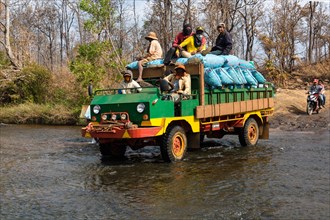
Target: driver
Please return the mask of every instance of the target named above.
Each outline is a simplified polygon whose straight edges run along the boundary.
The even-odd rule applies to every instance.
[[[120,88],[124,88],[121,90],[122,94],[128,94],[132,93],[131,89],[133,88],[137,88],[136,90],[139,92],[143,91],[142,90],[141,86],[136,81],[132,79],[133,74],[131,70],[127,70],[123,72],[123,76],[124,80],[120,83]]]
[[[173,73],[165,77],[164,80],[165,80],[172,84],[172,90],[170,91],[172,98],[173,96],[174,101],[178,101],[179,97],[180,99],[180,94],[190,95],[191,93],[191,81],[190,74],[187,73],[184,65],[181,64],[175,67],[175,73]]]

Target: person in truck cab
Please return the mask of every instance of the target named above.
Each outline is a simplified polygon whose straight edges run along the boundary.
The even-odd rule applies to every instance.
[[[144,65],[148,62],[159,59],[162,59],[163,53],[162,48],[158,40],[157,36],[155,32],[149,32],[149,34],[144,38],[149,41],[149,45],[147,49],[147,53],[143,58],[138,61],[138,65],[139,75],[137,80],[136,81],[138,82],[143,81],[142,77],[143,69],[143,65]]]
[[[179,66],[175,67],[175,73],[170,74],[163,79],[167,81],[172,85],[172,90],[170,90],[171,95],[174,101],[176,102],[179,100],[180,96],[180,94],[189,95],[191,94],[191,81],[190,74],[187,73],[184,65],[177,65]]]
[[[183,57],[188,58],[197,53],[200,53],[206,49],[206,39],[203,35],[204,31],[204,29],[200,26],[196,28],[196,33],[186,39],[178,46],[178,51],[177,49],[176,54],[179,57],[181,53],[182,58]],[[185,47],[186,49],[186,50],[184,49]]]
[[[134,80],[133,79],[133,75],[132,71],[128,70],[127,70],[123,72],[123,75],[124,79],[120,84],[120,88],[122,88],[121,93],[124,94],[128,94],[132,93],[132,91],[131,89],[137,88],[136,90],[139,92],[143,91],[142,90],[141,86]]]

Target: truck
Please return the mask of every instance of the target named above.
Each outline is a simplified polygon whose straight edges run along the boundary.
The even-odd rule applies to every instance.
[[[134,92],[133,88],[131,94],[120,94],[121,88],[96,90],[90,104],[91,114],[91,120],[89,124],[81,129],[82,136],[94,138],[98,143],[102,156],[117,158],[124,157],[127,147],[136,150],[148,146],[159,146],[162,158],[166,162],[174,162],[183,160],[188,149],[200,149],[205,136],[209,138],[222,138],[226,135],[237,135],[241,146],[255,146],[259,139],[269,139],[269,119],[274,113],[274,98],[275,92],[271,83],[267,82],[262,85],[254,87],[248,86],[237,86],[233,85],[212,89],[205,86],[204,77],[204,63],[198,63],[194,64],[186,64],[185,67],[191,78],[191,95],[187,96],[176,102],[170,99],[168,93],[164,92],[159,84],[160,79],[166,71],[172,71],[175,66],[160,66],[145,68],[143,72],[144,81],[148,83],[148,87],[143,87],[142,92]],[[137,78],[137,70],[133,71],[133,76]]]

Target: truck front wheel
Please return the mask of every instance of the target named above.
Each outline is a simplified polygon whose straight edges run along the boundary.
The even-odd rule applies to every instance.
[[[127,147],[126,146],[113,143],[109,143],[105,144],[99,144],[101,154],[104,156],[108,157],[115,158],[119,159],[124,157],[126,150]]]
[[[242,146],[254,146],[257,144],[259,137],[259,128],[257,123],[255,119],[251,118],[249,118],[245,123],[244,127],[242,128],[241,129],[239,133],[239,141]]]
[[[162,144],[160,148],[161,148],[161,153],[164,160],[164,161],[169,162],[173,162],[182,160],[186,152],[187,148],[187,138],[185,132],[183,128],[179,126],[172,126],[174,127],[169,127],[166,133],[165,135],[164,133]]]

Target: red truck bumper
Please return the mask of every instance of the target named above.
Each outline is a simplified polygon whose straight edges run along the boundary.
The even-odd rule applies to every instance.
[[[128,129],[117,127],[112,127],[101,125],[94,126],[90,123],[89,125],[81,129],[81,133],[83,137],[87,137],[98,138],[106,139],[111,138],[109,139],[136,138],[140,138],[153,137],[162,135],[158,133],[161,131],[162,127],[150,127],[128,128]]]

